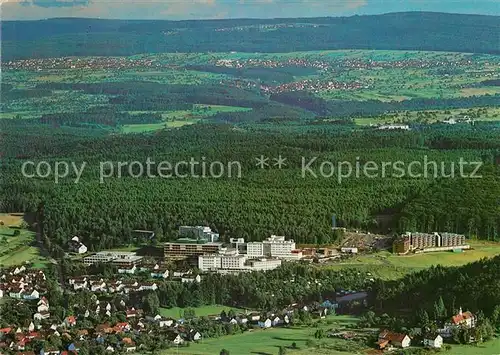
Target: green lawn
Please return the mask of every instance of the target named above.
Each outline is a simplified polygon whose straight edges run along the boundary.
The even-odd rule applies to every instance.
[[[212,306],[205,306],[192,308],[195,312],[196,316],[200,317],[212,315],[219,315],[223,311],[227,312],[232,309],[236,313],[244,313],[245,310],[232,307],[214,305]],[[172,308],[161,308],[160,313],[163,316],[171,318],[178,319],[183,317],[184,309],[177,307]]]
[[[154,131],[162,129],[167,128],[167,124],[164,122],[160,122],[162,123],[144,124],[135,124],[123,125],[121,128],[121,132],[124,133],[142,133]]]
[[[228,349],[231,355],[264,354],[276,355],[280,346],[287,347],[288,353],[299,355],[316,353],[318,350],[309,348],[306,344],[308,340],[313,340],[315,331],[320,328],[327,329],[343,327],[356,322],[356,318],[345,316],[331,316],[316,327],[291,327],[271,328],[264,330],[257,329],[240,334],[232,335],[214,339],[205,339],[198,343],[194,343],[187,347],[178,349],[178,354],[201,355],[214,355],[218,354],[222,348]],[[341,342],[344,340],[334,339],[327,339],[325,338],[320,341],[326,344],[332,344]],[[164,355],[172,355],[177,354],[177,349],[172,349],[161,353]],[[328,354],[353,354],[346,352],[336,352],[332,350],[328,350]],[[292,343],[296,343],[298,350],[291,350]]]

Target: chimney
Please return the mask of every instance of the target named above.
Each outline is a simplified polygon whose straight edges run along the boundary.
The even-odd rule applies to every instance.
[[[460,307],[459,311],[459,315],[462,315],[462,308]]]

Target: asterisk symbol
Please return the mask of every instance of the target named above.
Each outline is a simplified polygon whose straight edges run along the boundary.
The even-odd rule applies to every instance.
[[[278,158],[273,158],[274,162],[275,160],[274,166],[276,166],[280,169],[284,166],[286,166],[286,163],[285,165],[286,158],[283,158],[280,154]]]
[[[256,166],[261,168],[262,169],[263,169],[268,166],[269,166],[268,162],[269,160],[270,159],[262,155],[260,157],[254,158],[258,161],[257,162]]]

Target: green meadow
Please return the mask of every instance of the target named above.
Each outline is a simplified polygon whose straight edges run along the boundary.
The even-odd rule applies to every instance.
[[[325,347],[343,348],[345,340],[325,338],[315,342],[314,333],[319,329],[323,329],[327,331],[333,328],[343,328],[352,325],[356,323],[356,318],[347,316],[331,316],[311,327],[287,327],[271,328],[263,330],[257,329],[234,335],[225,336],[220,338],[212,339],[205,339],[197,343],[190,344],[190,347],[181,347],[168,350],[161,353],[164,355],[185,354],[194,355],[216,355],[223,349],[227,349],[231,355],[245,355],[249,354],[274,355],[278,353],[279,347],[283,347],[287,348],[287,353],[294,354],[309,354],[316,353],[315,345],[321,344]],[[327,354],[354,354],[351,352],[343,352],[329,349]],[[291,345],[295,342],[296,348]]]

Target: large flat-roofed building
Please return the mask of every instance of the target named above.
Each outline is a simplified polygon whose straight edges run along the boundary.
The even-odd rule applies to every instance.
[[[250,260],[249,259],[248,264],[251,269],[251,270],[260,271],[271,270],[281,266],[282,261],[280,259],[268,258],[260,258],[262,259],[258,259]]]
[[[83,258],[83,262],[88,265],[91,265],[99,263],[110,263],[119,266],[127,266],[138,265],[142,261],[143,257],[138,255],[134,252],[122,252],[106,251],[102,251],[95,254]]]
[[[286,240],[284,236],[279,236],[274,235],[261,242],[249,242],[246,249],[248,257],[253,258],[268,257],[272,257],[290,259],[299,259],[303,256],[294,250],[296,250],[296,243],[292,240]]]
[[[182,237],[186,237],[195,239],[199,239],[203,240],[207,242],[217,242],[219,239],[219,234],[212,231],[210,227],[204,226],[181,226],[179,229],[179,235]]]
[[[289,257],[292,253],[292,251],[296,249],[296,243],[292,240],[286,240],[284,236],[277,236],[273,235],[267,239],[263,241],[264,247],[264,254],[274,257]]]
[[[222,243],[210,242],[205,242],[201,240],[198,240],[186,238],[181,238],[174,242],[168,242],[164,244],[164,257],[172,259],[181,259],[198,256],[199,255],[217,253],[222,247]]]
[[[250,259],[247,256],[236,253],[230,254],[207,254],[198,256],[198,268],[204,272],[208,271],[225,272],[245,272],[252,271],[271,270],[280,266],[281,264],[281,260],[272,258]]]

